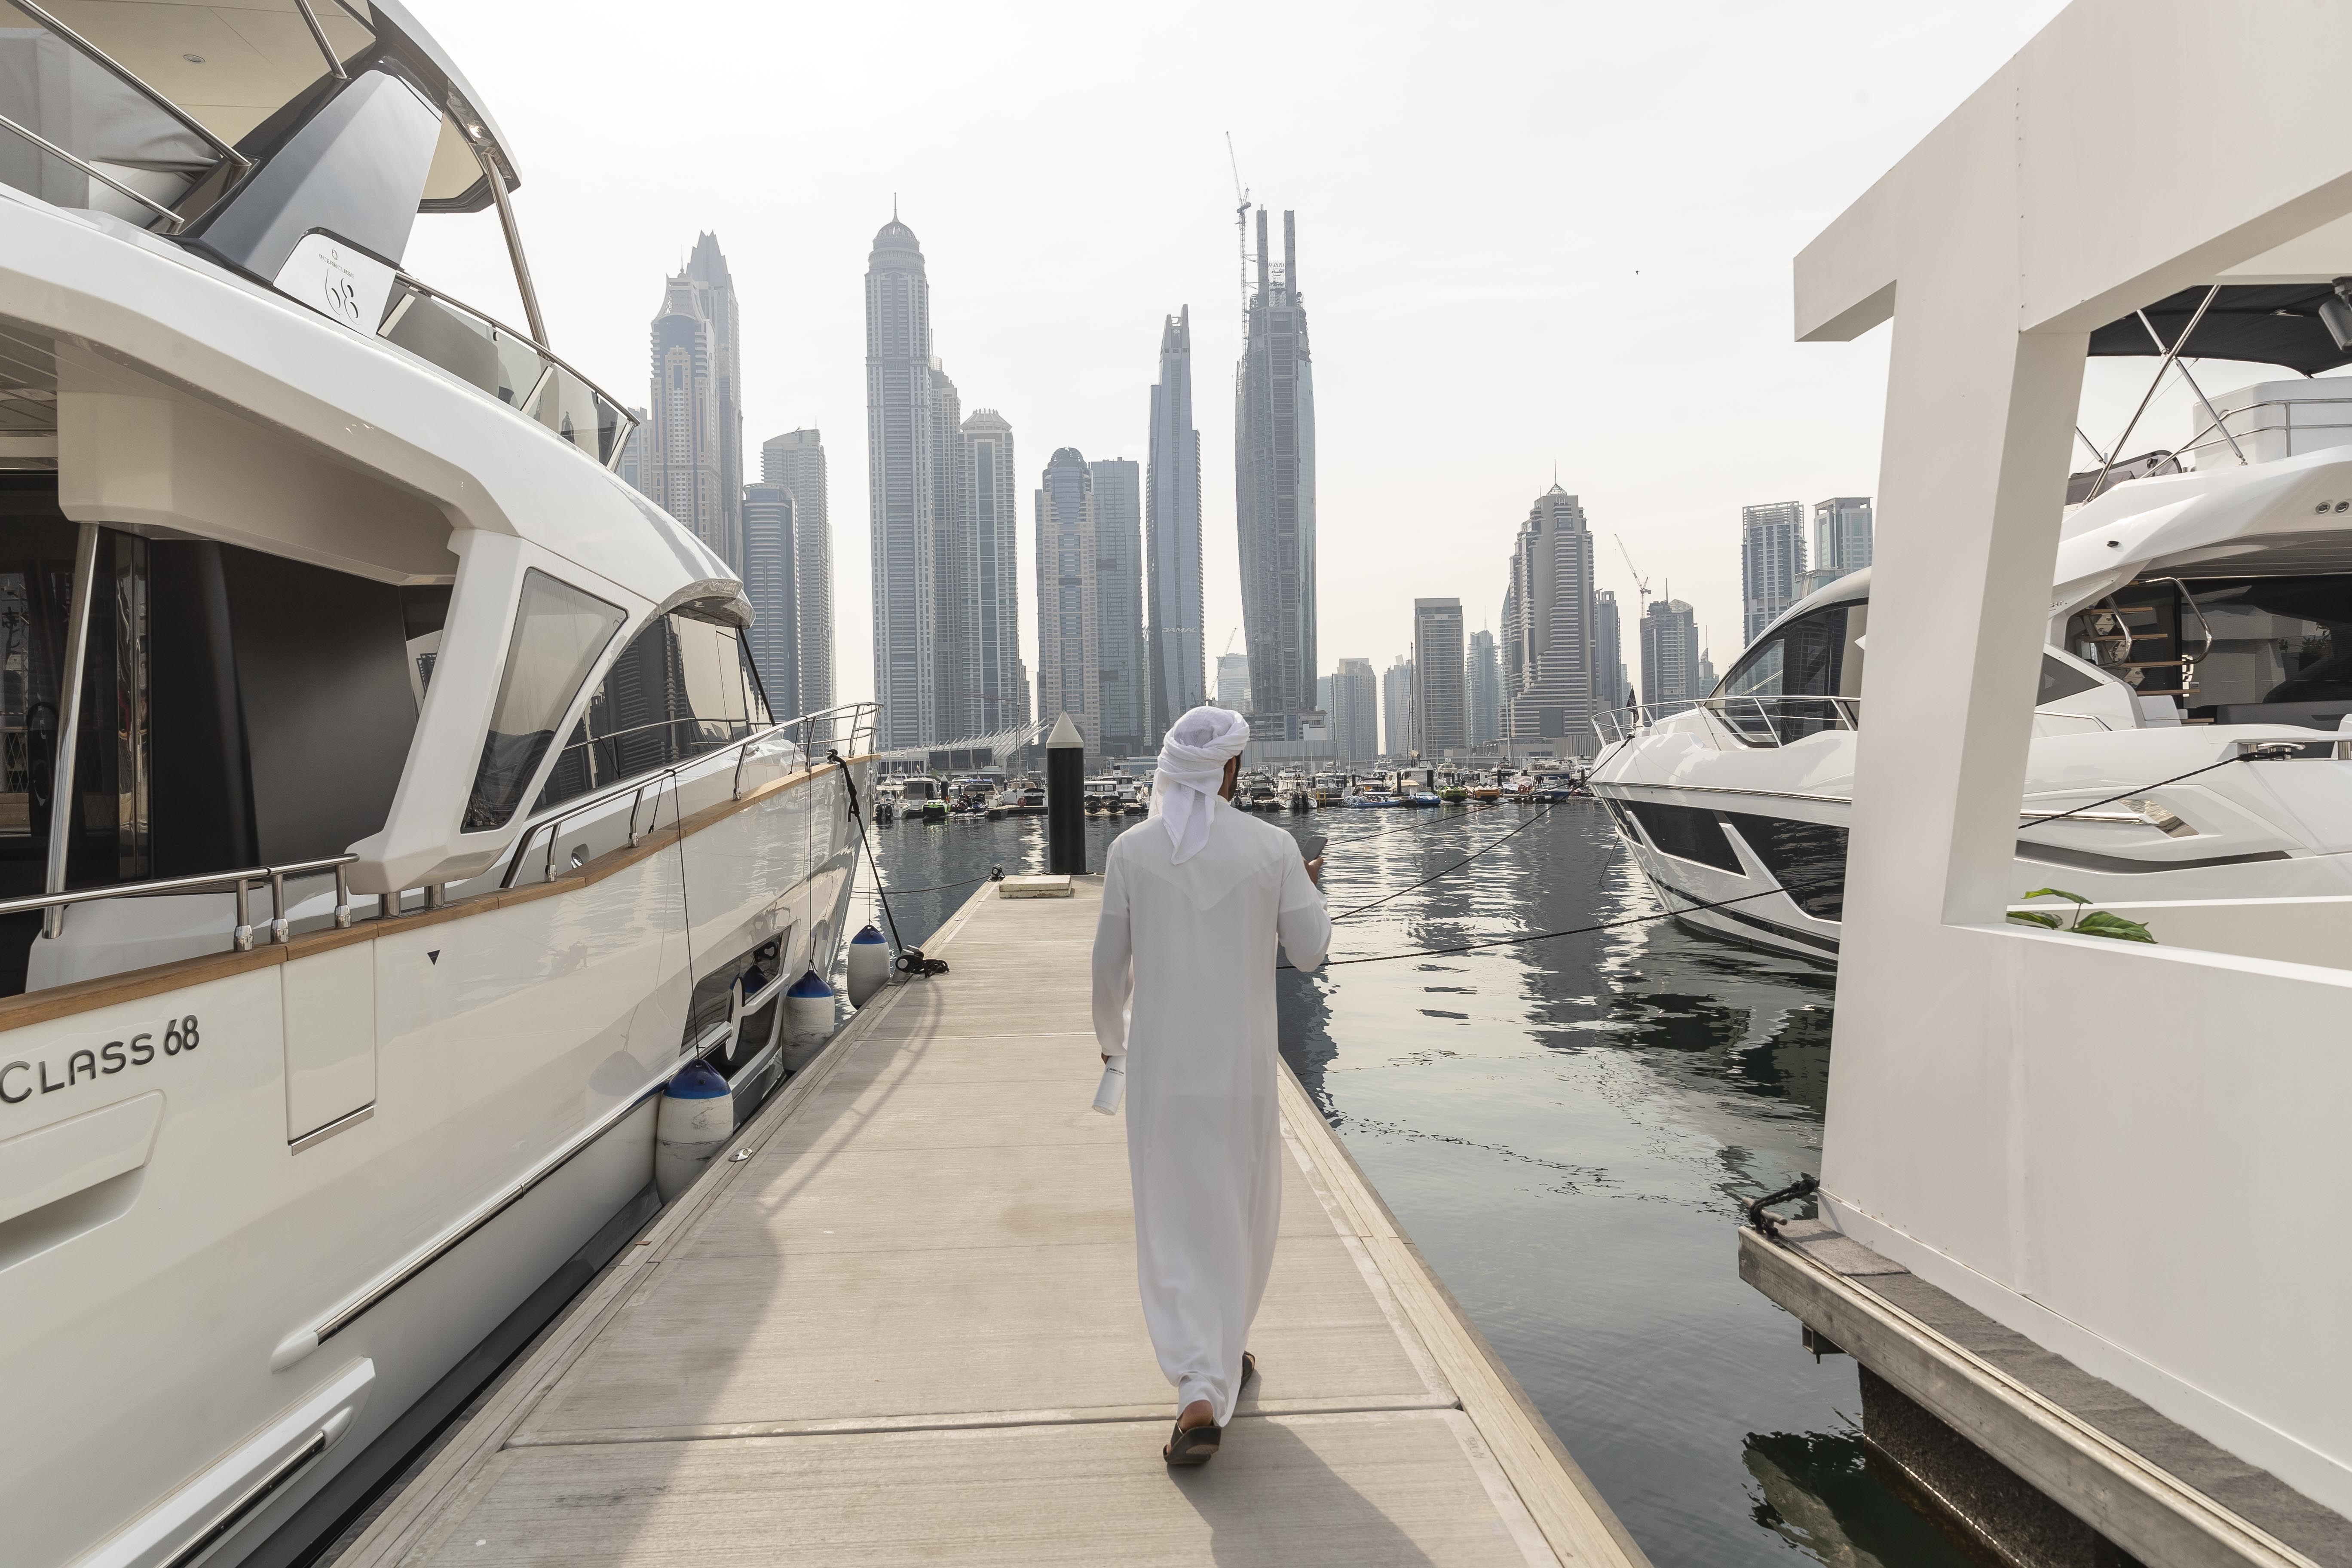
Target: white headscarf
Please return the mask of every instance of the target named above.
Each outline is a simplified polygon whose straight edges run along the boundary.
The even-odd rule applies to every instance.
[[[1173,862],[1182,864],[1206,847],[1225,762],[1241,754],[1250,736],[1247,722],[1241,713],[1212,705],[1187,710],[1169,730],[1159,755],[1150,816],[1164,819],[1174,847]]]

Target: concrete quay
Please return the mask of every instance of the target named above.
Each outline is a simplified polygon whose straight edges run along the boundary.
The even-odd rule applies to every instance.
[[[1428,1269],[1286,1068],[1282,1088],[1286,1164],[1281,1242],[1253,1342],[1262,1368],[1211,1465],[1172,1473],[1160,1462],[1174,1398],[1155,1365],[1137,1298],[1123,1120],[1096,1115],[1087,967],[1101,882],[1080,877],[1074,898],[1003,900],[986,883],[926,949],[953,969],[878,994],[541,1340],[339,1560],[339,1568],[419,1564],[1145,1563],[1643,1565],[1646,1560]]]

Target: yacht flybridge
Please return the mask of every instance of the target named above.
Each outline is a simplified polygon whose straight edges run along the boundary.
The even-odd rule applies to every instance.
[[[2027,781],[2019,813],[2012,896],[2055,885],[2105,904],[2352,894],[2352,771],[2312,763],[2349,756],[2352,716],[2352,378],[2269,381],[2197,403],[2181,445],[2074,475],[2051,592]],[[1869,639],[1904,634],[1872,623],[1867,568],[1797,602],[1748,647],[1706,699],[1621,710],[1596,721],[1603,747],[1590,780],[1657,896],[1685,922],[1748,943],[1826,962],[1837,953],[1863,671]],[[2160,376],[2179,352],[2283,364],[2307,376],[2352,362],[2321,317],[2323,304],[2348,311],[2346,285],[2199,287],[2092,335],[2092,353],[2163,354]]]
[[[5,1322],[0,1498],[8,1563],[158,1568],[284,1558],[344,1514],[640,1224],[652,1206],[653,1093],[694,1054],[755,1101],[780,1076],[778,981],[833,966],[852,863],[845,792],[864,776],[865,710],[790,720],[771,711],[740,637],[751,609],[730,567],[611,472],[631,424],[619,404],[550,350],[509,205],[515,162],[476,93],[399,5],[354,0],[248,0],[241,6],[23,0],[0,9],[0,1322]],[[493,209],[499,214],[528,325],[501,324],[403,270],[419,214]]]

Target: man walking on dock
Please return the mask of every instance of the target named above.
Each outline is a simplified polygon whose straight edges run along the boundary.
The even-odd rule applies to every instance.
[[[1180,1415],[1164,1456],[1171,1466],[1211,1458],[1243,1387],[1256,1368],[1244,1342],[1267,1282],[1276,1244],[1281,1196],[1275,978],[1277,943],[1298,970],[1322,963],[1331,928],[1319,887],[1320,859],[1306,863],[1290,834],[1231,807],[1248,723],[1231,710],[1200,706],[1170,728],[1155,773],[1150,821],[1113,841],[1107,859],[1102,909],[1093,952],[1093,1017],[1105,1061],[1127,1058],[1126,1113],[1140,1292],[1148,1327],[1162,1372],[1178,1389]]]

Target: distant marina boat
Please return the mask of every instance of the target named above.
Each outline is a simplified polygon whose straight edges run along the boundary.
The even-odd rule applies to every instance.
[[[2082,503],[2097,475],[2083,472],[2062,535],[2040,661],[2029,768],[2020,809],[2012,896],[2054,884],[2103,903],[2352,894],[2352,774],[2316,763],[2352,754],[2352,743],[2332,738],[2352,726],[2352,647],[2335,643],[2352,625],[2352,521],[2333,500],[2352,492],[2352,419],[2333,379],[2265,383],[2221,395],[2189,443]],[[1867,568],[1802,598],[1763,631],[1706,699],[1616,710],[1595,723],[1605,746],[1590,780],[1657,896],[1685,923],[1738,941],[1827,963],[1837,954],[1862,673],[1872,626]],[[2162,784],[2209,763],[2258,752],[2267,758]]]

